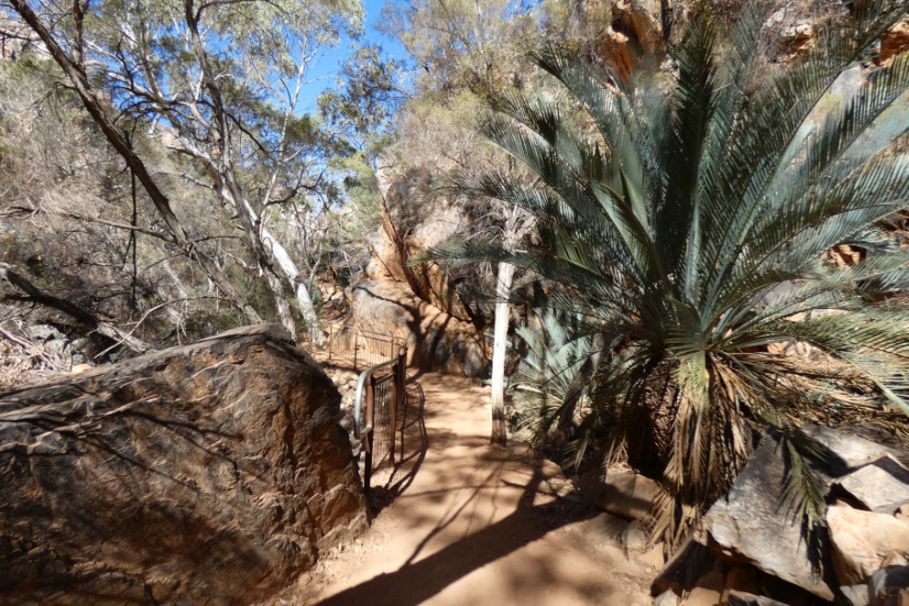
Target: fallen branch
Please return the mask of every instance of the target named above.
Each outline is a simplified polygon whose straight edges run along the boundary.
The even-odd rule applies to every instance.
[[[69,301],[44,292],[21,275],[15,272],[8,264],[0,263],[0,278],[6,281],[25,295],[9,297],[18,300],[29,301],[55,309],[71,317],[94,332],[116,342],[137,353],[145,353],[154,349],[151,345],[112,325],[99,319],[89,311]]]

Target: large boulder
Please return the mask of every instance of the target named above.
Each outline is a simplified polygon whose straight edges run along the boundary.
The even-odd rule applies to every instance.
[[[709,535],[711,547],[728,558],[749,563],[765,572],[802,588],[825,600],[833,601],[834,595],[818,567],[821,563],[812,562],[810,549],[802,534],[801,521],[789,513],[783,504],[786,500],[784,493],[786,467],[777,442],[768,438],[758,448],[726,496],[715,503],[705,516],[704,523]]]
[[[367,507],[347,436],[338,425],[339,393],[310,356],[294,346],[278,327],[259,326],[232,331],[186,346],[169,349],[53,382],[0,395],[0,602],[78,604],[99,602],[247,604],[285,585],[315,562],[319,553],[363,529],[367,522]]]

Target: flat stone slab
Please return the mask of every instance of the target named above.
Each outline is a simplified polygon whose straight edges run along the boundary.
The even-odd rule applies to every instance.
[[[802,533],[801,522],[786,506],[783,491],[785,483],[785,465],[777,442],[768,438],[759,446],[727,495],[716,502],[704,517],[704,523],[711,539],[710,547],[731,559],[749,563],[765,572],[802,588],[825,600],[832,601],[835,595],[823,578],[822,570],[814,568]]]
[[[804,433],[819,443],[827,452],[828,460],[826,464],[833,475],[841,475],[874,462],[893,453],[888,447],[856,435],[848,431],[834,429],[817,425],[806,425],[801,429]]]
[[[879,513],[894,514],[903,504],[909,503],[909,471],[892,457],[886,456],[855,471],[840,479],[838,483],[845,491],[870,510]]]

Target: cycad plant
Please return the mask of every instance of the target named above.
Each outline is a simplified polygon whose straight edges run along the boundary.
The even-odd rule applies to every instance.
[[[547,310],[515,331],[526,349],[511,379],[510,387],[515,397],[517,417],[516,430],[530,430],[538,446],[545,446],[543,441],[550,428],[558,426],[559,420],[570,402],[574,410],[584,410],[589,404],[588,377],[592,363],[596,359],[593,340],[590,336],[579,334],[573,318],[559,313],[555,310]],[[585,318],[579,317],[578,322],[585,323]]]
[[[535,63],[552,77],[557,90],[498,97],[478,124],[480,134],[529,169],[536,182],[494,171],[462,184],[468,192],[532,210],[538,216],[538,239],[517,251],[507,251],[495,242],[450,242],[434,255],[464,262],[505,260],[539,278],[551,307],[583,316],[585,333],[604,343],[591,377],[595,403],[580,424],[580,444],[593,445],[602,457],[625,456],[632,464],[661,478],[672,498],[655,521],[655,531],[675,543],[708,504],[724,493],[750,454],[757,431],[795,431],[804,422],[878,417],[887,405],[909,411],[906,401],[909,323],[900,295],[909,283],[906,252],[881,235],[873,224],[909,203],[909,158],[896,144],[909,125],[909,53],[880,68],[873,65],[876,40],[906,13],[903,3],[865,3],[865,13],[844,24],[828,26],[808,55],[761,80],[755,72],[763,13],[753,2],[729,40],[719,40],[706,2],[683,43],[673,51],[674,73],[646,76],[628,84],[564,50],[549,48],[534,55]],[[825,261],[825,250],[847,243],[865,252],[862,263],[842,270]],[[814,492],[807,480],[800,499],[802,513],[814,511],[806,499]],[[794,357],[784,351],[795,342],[812,353]],[[849,87],[843,82],[860,72],[861,85]]]

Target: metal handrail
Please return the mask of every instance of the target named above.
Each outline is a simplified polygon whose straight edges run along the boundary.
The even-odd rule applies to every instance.
[[[358,361],[374,362],[358,375],[354,404],[354,436],[362,441],[364,456],[364,486],[368,491],[374,462],[379,466],[384,459],[383,449],[379,450],[378,460],[374,461],[374,439],[384,440],[386,435],[377,436],[376,432],[385,424],[390,427],[388,450],[392,463],[395,458],[397,411],[406,398],[405,384],[406,380],[407,346],[405,340],[399,337],[362,329],[358,326],[348,324],[336,325],[330,322],[327,327],[327,343],[321,339],[321,326],[312,327],[308,340],[311,345],[323,349],[327,348],[328,360],[331,361],[335,347],[334,340],[339,339],[349,347],[351,334],[354,338],[352,351],[336,351],[339,357],[352,356],[353,369],[357,371]],[[390,407],[389,419],[383,416],[377,421],[377,407],[388,412]],[[358,359],[361,342],[365,347],[366,360]],[[392,371],[377,380],[374,375],[384,369]],[[364,406],[367,419],[364,423]],[[379,347],[373,347],[378,341]]]
[[[374,366],[360,373],[357,381],[354,406],[354,427],[355,437],[361,438],[372,431],[372,427],[368,426],[361,431],[362,410],[363,398],[365,393],[364,389],[367,381],[371,378],[372,374],[378,370],[388,367],[393,367],[399,360],[399,356]]]
[[[406,349],[406,342],[403,338],[393,335],[367,330],[354,323],[339,323],[329,322],[324,324],[311,327],[309,332],[304,337],[311,345],[327,351],[329,362],[335,356],[353,362],[354,370],[358,370],[361,362],[370,365],[382,364],[389,359],[393,359]],[[323,333],[327,335],[327,339],[322,339]]]

